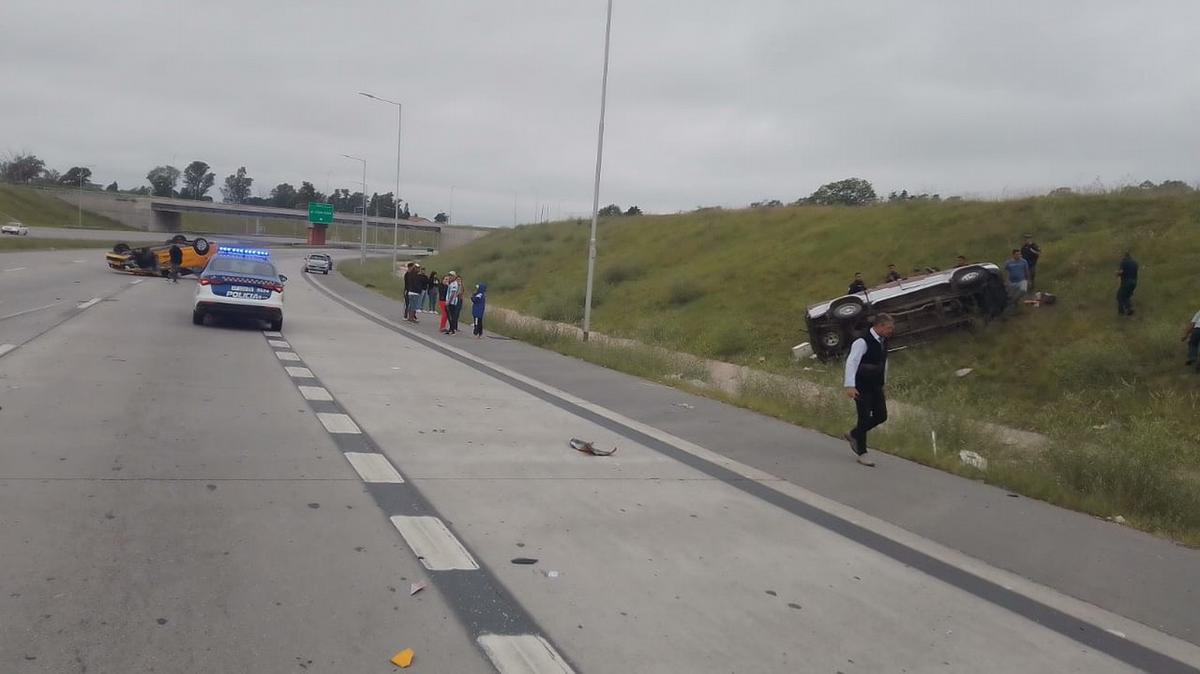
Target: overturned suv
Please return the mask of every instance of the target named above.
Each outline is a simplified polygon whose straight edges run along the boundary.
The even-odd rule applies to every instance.
[[[860,292],[810,306],[805,311],[805,320],[813,352],[822,359],[836,358],[848,351],[853,339],[867,330],[870,318],[879,313],[889,313],[895,320],[895,343],[911,342],[913,337],[944,330],[973,327],[978,319],[988,320],[1000,314],[1009,300],[999,267],[990,263],[978,263],[943,271],[937,271],[888,283]]]

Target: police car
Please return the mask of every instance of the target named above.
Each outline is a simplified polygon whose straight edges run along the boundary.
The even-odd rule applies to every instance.
[[[259,319],[269,322],[272,330],[281,331],[283,320],[283,292],[287,277],[279,274],[270,260],[268,250],[220,246],[200,276],[194,299],[193,324],[203,325],[206,316],[236,316]]]

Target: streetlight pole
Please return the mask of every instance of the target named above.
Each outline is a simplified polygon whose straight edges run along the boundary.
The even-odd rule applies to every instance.
[[[400,190],[400,175],[402,124],[402,104],[397,102],[382,98],[366,92],[358,92],[363,96],[375,100],[397,106],[397,140],[396,163],[396,186],[394,202],[393,266],[397,258],[398,250],[398,234]]]
[[[363,197],[360,242],[360,264],[365,264],[366,255],[367,229],[367,203],[366,168],[367,164],[365,159],[347,154],[342,154],[341,156],[361,162],[363,167],[362,190]]]
[[[582,330],[582,337],[585,342],[589,339],[592,306],[596,251],[596,242],[599,206],[599,195],[601,176],[608,74],[613,0],[608,0],[607,9],[601,103],[598,132],[598,139],[593,202],[593,209],[589,240],[588,261],[584,314]]]

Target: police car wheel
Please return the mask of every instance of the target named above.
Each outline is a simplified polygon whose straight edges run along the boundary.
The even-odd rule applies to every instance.
[[[205,313],[201,311],[194,311],[192,320],[194,325],[204,325]]]
[[[283,321],[281,317],[280,319],[276,320],[270,321],[270,330],[274,332],[278,332],[282,329]]]

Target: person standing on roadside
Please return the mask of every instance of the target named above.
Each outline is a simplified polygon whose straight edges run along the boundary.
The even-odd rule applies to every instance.
[[[439,300],[438,306],[440,315],[439,328],[440,332],[444,334],[448,331],[448,323],[449,317],[447,303],[447,296],[450,280],[449,274],[441,279],[438,286]]]
[[[894,331],[894,319],[885,312],[875,315],[872,327],[866,335],[854,341],[846,361],[844,375],[844,385],[847,396],[856,402],[857,426],[842,437],[849,442],[859,464],[870,467],[876,464],[867,457],[867,432],[888,420],[885,395],[887,368],[887,343]]]
[[[183,253],[178,244],[173,243],[169,250],[169,260],[170,266],[169,277],[172,283],[178,283],[179,273],[183,258]]]
[[[1011,259],[1004,264],[1008,275],[1008,286],[1010,298],[1014,303],[1028,292],[1029,266],[1022,256],[1019,249],[1011,249]]]
[[[487,283],[476,284],[475,291],[471,298],[472,303],[473,333],[476,339],[481,339],[483,335],[483,323],[486,306],[486,297]]]
[[[1128,250],[1121,259],[1116,275],[1120,280],[1117,296],[1118,311],[1119,315],[1131,316],[1135,313],[1132,304],[1132,297],[1137,286],[1139,267],[1138,263],[1132,257]]]
[[[422,312],[426,297],[429,284],[429,279],[426,270],[423,266],[418,266],[417,289],[417,296],[414,303],[414,319],[416,314]]]
[[[412,322],[417,322],[416,316],[415,305],[416,299],[419,295],[419,280],[418,282],[419,268],[415,263],[410,262],[407,266],[407,270],[404,276],[405,301],[405,320]]]
[[[1200,336],[1200,311],[1197,311],[1188,324],[1184,334],[1183,341],[1187,342],[1188,346],[1186,365],[1191,365],[1195,364],[1195,372],[1200,373]]]
[[[449,318],[449,325],[446,334],[453,335],[458,333],[458,324],[462,306],[462,284],[455,271],[449,273],[449,282],[447,293],[446,305]]]
[[[1020,250],[1022,258],[1027,262],[1029,269],[1029,290],[1032,291],[1036,280],[1036,271],[1038,262],[1042,253],[1040,246],[1035,242],[1032,234],[1024,234],[1024,242]]]
[[[429,313],[437,313],[439,300],[439,288],[442,283],[437,271],[431,271],[428,276],[428,283],[425,300],[425,305]]]

